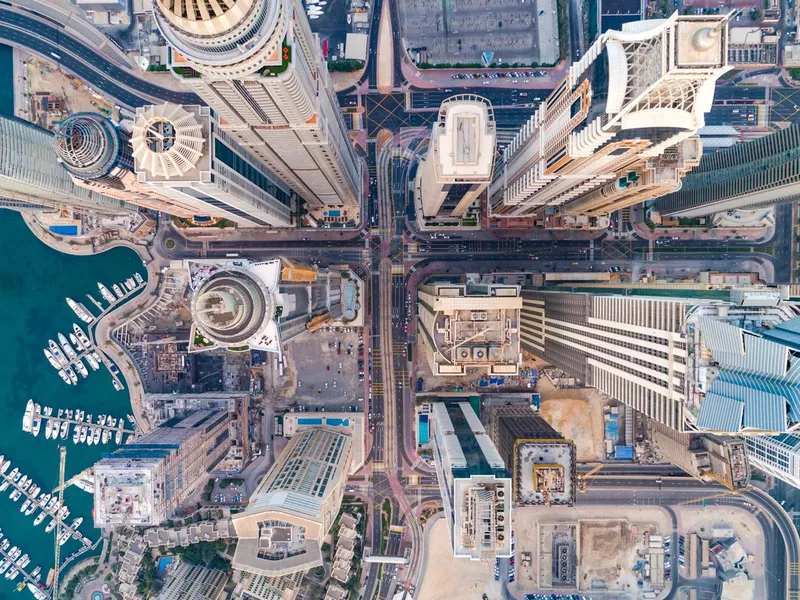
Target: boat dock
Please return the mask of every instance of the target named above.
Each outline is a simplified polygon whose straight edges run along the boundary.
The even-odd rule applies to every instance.
[[[42,508],[42,512],[51,517],[51,519],[56,521],[56,531],[69,532],[69,536],[80,541],[85,545],[91,545],[91,541],[87,538],[84,538],[78,530],[65,522],[63,518],[59,516],[59,511],[64,507],[56,505],[49,509]],[[0,473],[3,483],[8,482],[11,487],[20,492],[20,496],[36,503],[37,507],[36,512],[42,507],[39,503],[38,497],[30,494],[28,490],[40,487],[33,484],[29,487],[28,486],[22,487],[18,484],[21,479],[12,478],[6,472]],[[33,518],[34,514],[29,515]],[[33,480],[28,479],[29,482]]]
[[[36,437],[43,427],[47,439],[66,439],[72,434],[73,443],[104,444],[111,442],[119,444],[123,442],[123,436],[135,436],[137,432],[134,426],[128,424],[132,422],[132,416],[116,418],[106,415],[98,415],[95,420],[91,414],[84,416],[84,411],[65,410],[61,409],[55,414],[51,407],[35,404],[30,417],[27,412],[23,420],[23,431],[29,431]],[[30,425],[38,420],[40,425],[36,429]]]
[[[9,550],[15,547],[9,539],[0,534],[0,557],[11,564],[8,569],[16,568],[19,573],[27,583],[33,585],[40,593],[39,597],[34,594],[37,598],[44,598],[48,596],[47,588],[40,583],[41,576],[35,578],[31,573],[37,568],[35,567],[29,571],[30,564],[25,567],[21,567],[16,563],[21,558],[12,559],[9,554]],[[8,545],[2,543],[3,541],[8,542]],[[4,545],[8,549],[3,549]]]

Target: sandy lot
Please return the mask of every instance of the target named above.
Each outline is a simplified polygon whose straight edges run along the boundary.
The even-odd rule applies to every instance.
[[[377,76],[377,86],[380,93],[390,93],[393,86],[393,49],[391,17],[389,11],[388,5],[384,5],[382,11],[379,28]]]
[[[439,518],[432,526],[428,534],[426,561],[423,582],[419,590],[418,600],[448,600],[463,599],[478,600],[485,592],[490,600],[499,600],[502,596],[499,584],[493,581],[493,564],[454,558],[445,521]]]
[[[543,418],[565,438],[573,440],[576,444],[577,462],[593,462],[604,458],[604,438],[602,409],[604,402],[601,394],[593,389],[557,389],[545,378],[541,378],[537,385],[537,390],[541,394],[542,400],[540,412]]]

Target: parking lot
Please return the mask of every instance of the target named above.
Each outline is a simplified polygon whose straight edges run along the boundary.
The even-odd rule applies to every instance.
[[[361,330],[356,328],[329,330],[323,329],[300,338],[292,342],[287,353],[287,376],[295,383],[281,389],[282,400],[291,400],[291,407],[307,407],[310,411],[324,409],[329,411],[348,410],[354,406],[363,411],[364,389],[364,381],[363,356],[359,356],[359,352],[363,353]]]

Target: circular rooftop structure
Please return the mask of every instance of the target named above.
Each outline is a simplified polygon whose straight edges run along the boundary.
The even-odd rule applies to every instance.
[[[74,114],[63,121],[55,132],[55,152],[69,172],[78,177],[89,180],[104,177],[117,166],[122,146],[119,133],[111,121],[99,114],[83,112]]]
[[[148,172],[151,176],[167,178],[179,177],[195,168],[203,154],[205,137],[202,126],[196,115],[177,105],[164,104],[155,106],[149,106],[139,110],[135,117],[131,142],[137,167]]]
[[[191,301],[191,311],[196,325],[204,336],[219,345],[228,347],[242,345],[255,336],[272,320],[275,312],[275,300],[263,282],[240,268],[230,267],[215,272],[198,287]]]

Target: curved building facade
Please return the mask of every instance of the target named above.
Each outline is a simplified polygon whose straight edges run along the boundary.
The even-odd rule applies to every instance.
[[[172,47],[171,66],[174,73],[212,108],[224,130],[256,155],[261,164],[313,209],[329,206],[359,205],[362,193],[362,167],[355,154],[320,52],[318,38],[311,31],[301,4],[295,0],[231,0],[226,2],[191,0],[158,0],[154,5],[155,19],[162,33]]]

